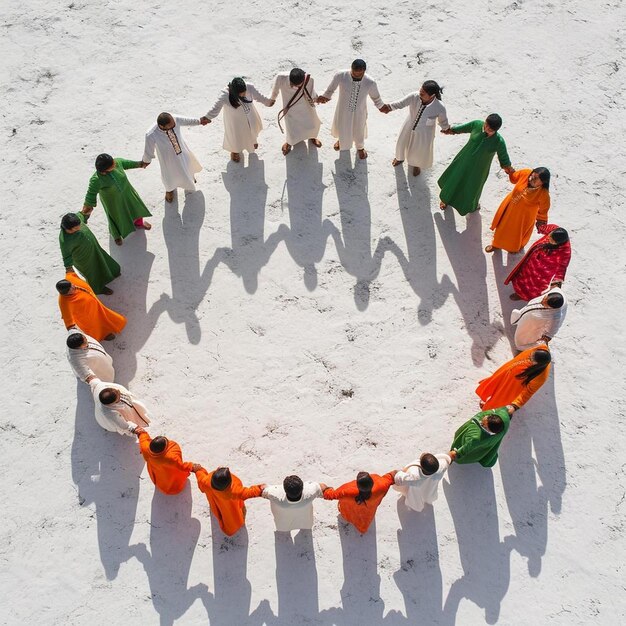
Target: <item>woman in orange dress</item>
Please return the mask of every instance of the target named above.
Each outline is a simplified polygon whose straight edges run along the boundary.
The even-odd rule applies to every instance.
[[[502,249],[512,253],[519,252],[530,239],[534,225],[539,226],[546,223],[550,206],[550,196],[549,192],[550,172],[546,168],[540,167],[532,170],[526,169],[516,171],[509,175],[510,181],[516,185],[503,201],[495,214],[490,228],[494,233],[493,242],[484,249],[489,253],[497,249]]]
[[[514,410],[520,409],[546,381],[550,372],[551,362],[551,356],[547,344],[542,343],[537,346],[523,351],[514,358],[502,366],[489,377],[480,381],[475,393],[481,398],[480,406],[483,411],[511,405]]]

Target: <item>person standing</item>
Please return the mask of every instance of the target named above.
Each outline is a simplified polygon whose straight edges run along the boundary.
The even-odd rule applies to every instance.
[[[514,309],[511,314],[510,323],[516,327],[514,339],[516,347],[520,350],[525,350],[533,347],[542,342],[548,343],[558,331],[562,324],[567,311],[567,303],[561,288],[555,287],[550,289],[545,293],[531,300],[521,309]]]
[[[452,461],[448,454],[437,454],[423,453],[418,460],[411,463],[395,474],[394,487],[404,498],[405,505],[410,509],[421,512],[426,504],[432,504],[438,499],[438,487]]]
[[[67,349],[66,354],[71,367],[77,379],[86,382],[89,377],[94,375],[101,380],[105,382],[113,382],[115,374],[112,358],[97,340],[85,334],[79,328],[72,328],[69,332],[66,342]]]
[[[107,218],[111,236],[117,245],[122,245],[124,239],[138,228],[150,230],[152,225],[142,219],[152,215],[124,173],[128,169],[144,168],[148,165],[142,161],[135,161],[119,158],[114,158],[108,154],[102,153],[96,158],[95,165],[96,171],[91,177],[84,202],[83,211],[90,213],[97,204],[97,198],[99,194]]]
[[[201,125],[200,119],[177,116],[162,111],[157,118],[157,123],[146,132],[144,153],[142,163],[150,164],[156,154],[160,163],[162,181],[165,188],[165,199],[169,204],[173,201],[175,192],[179,187],[190,192],[195,191],[195,174],[201,171],[202,167],[193,153],[189,148],[184,138],[182,131],[183,126]]]
[[[336,151],[343,150],[350,150],[354,143],[360,159],[367,159],[367,154],[364,144],[367,133],[367,96],[371,98],[377,108],[383,112],[389,112],[380,96],[376,82],[366,72],[366,62],[361,59],[355,59],[352,64],[350,70],[337,72],[323,95],[317,98],[318,104],[324,104],[330,101],[335,91],[339,88],[339,97],[332,124],[331,133],[337,140],[333,147]]]
[[[503,201],[495,214],[490,227],[494,234],[492,243],[485,248],[486,253],[490,253],[497,249],[502,249],[512,253],[518,252],[524,247],[531,237],[534,225],[538,227],[547,222],[550,199],[549,189],[550,177],[550,171],[542,166],[538,168],[518,170],[509,175],[509,180],[516,185]]]
[[[278,116],[278,122],[282,132],[282,120],[285,125],[285,142],[282,147],[282,153],[286,156],[291,150],[293,146],[303,141],[310,140],[312,144],[319,148],[323,144],[317,139],[321,123],[316,111],[316,103],[317,95],[315,91],[313,78],[303,70],[299,68],[294,68],[288,73],[278,74],[275,79],[270,99],[275,101],[280,91],[282,97],[283,107]]]
[[[240,77],[235,77],[221,93],[213,106],[199,121],[204,125],[210,123],[219,113],[223,108],[224,114],[224,133],[223,148],[230,153],[231,159],[235,162],[239,162],[241,158],[241,152],[246,151],[252,154],[258,147],[258,136],[263,127],[262,121],[254,103],[255,99],[268,107],[274,106],[275,101],[261,94],[252,83],[247,83]]]
[[[87,224],[91,211],[84,209],[77,213],[68,213],[63,216],[59,236],[59,242],[64,265],[67,272],[73,272],[75,267],[83,275],[95,293],[109,295],[114,292],[106,285],[120,275],[121,271],[119,264],[102,248]]]
[[[501,167],[509,175],[515,171],[511,164],[504,139],[498,132],[502,125],[502,118],[497,114],[490,114],[485,121],[476,120],[440,131],[445,134],[470,133],[469,140],[438,179],[440,190],[440,206],[442,210],[450,206],[454,207],[460,215],[464,216],[480,208],[480,197],[490,169],[493,158],[496,153]]]
[[[409,107],[409,113],[402,127],[397,141],[395,157],[391,163],[395,168],[406,160],[414,176],[418,176],[423,168],[431,168],[433,161],[435,131],[437,122],[444,131],[450,128],[447,117],[447,112],[441,101],[443,91],[436,81],[428,80],[423,83],[419,91],[409,94],[404,98],[385,106],[391,111]]]

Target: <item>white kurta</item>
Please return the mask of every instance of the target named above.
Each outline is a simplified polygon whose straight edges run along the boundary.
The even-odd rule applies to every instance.
[[[175,124],[174,128],[168,131],[160,129],[156,123],[146,134],[143,161],[147,163],[151,162],[155,155],[155,149],[160,164],[162,181],[167,191],[172,191],[179,187],[189,191],[195,191],[194,174],[201,171],[202,167],[187,145],[182,132],[182,126],[200,125],[200,119],[174,116]]]
[[[398,101],[389,104],[394,111],[409,106],[409,115],[404,123],[397,141],[395,158],[400,161],[406,160],[409,166],[424,168],[431,168],[433,161],[433,149],[437,120],[442,129],[447,130],[450,126],[448,122],[446,110],[441,101],[436,98],[429,104],[423,105],[419,93],[415,92]]]
[[[567,310],[567,302],[561,289],[555,287],[532,299],[521,309],[514,309],[511,314],[511,324],[517,326],[514,339],[516,347],[520,350],[525,350],[541,343],[541,337],[545,336],[551,338],[555,335],[563,323]],[[550,293],[558,293],[563,296],[564,302],[561,308],[555,309],[542,305],[541,301]]]
[[[333,120],[331,131],[332,136],[338,138],[341,149],[346,150],[350,149],[354,143],[357,149],[364,149],[364,142],[367,135],[367,96],[371,97],[376,107],[380,109],[384,104],[381,98],[375,81],[366,73],[360,81],[354,81],[349,70],[336,73],[323,96],[330,99],[337,88],[339,88],[339,96]]]
[[[317,96],[314,87],[314,80],[310,77],[306,86],[307,94],[301,89],[294,104],[292,104],[282,121],[285,128],[286,142],[292,146],[312,138],[317,138],[321,123],[316,110],[314,101]],[[290,85],[289,74],[286,74],[278,74],[275,79],[270,99],[275,100],[280,90],[284,109],[299,89]]]
[[[395,482],[394,489],[400,492],[405,498],[405,503],[407,507],[418,512],[423,510],[425,504],[431,504],[438,499],[438,490],[439,484],[452,461],[448,454],[437,454],[435,455],[439,462],[439,467],[438,471],[431,475],[424,475],[419,465],[419,459],[409,466],[406,472],[402,471],[398,471],[395,476]]]
[[[66,354],[69,362],[76,377],[80,380],[84,382],[89,375],[94,375],[102,381],[112,382],[115,375],[112,358],[98,341],[82,332],[75,329],[70,329],[67,336],[80,332],[87,338],[87,346],[76,349],[66,348]]]
[[[269,107],[270,99],[261,94],[251,83],[247,83],[246,98],[253,101],[249,103],[243,103],[235,109],[230,103],[228,97],[228,89],[223,89],[216,102],[206,115],[207,119],[215,119],[223,107],[224,134],[223,148],[230,152],[239,153],[245,150],[251,153],[255,151],[254,144],[258,143],[258,135],[264,126],[254,104],[255,99]]]
[[[282,485],[267,486],[261,496],[269,500],[277,531],[290,531],[300,529],[312,529],[314,519],[313,516],[313,505],[312,501],[316,498],[322,497],[322,492],[319,483],[305,482],[301,499],[296,502],[290,502],[287,498]]]
[[[134,396],[131,392],[121,385],[109,382],[104,382],[97,378],[93,378],[90,383],[95,405],[95,417],[100,426],[108,431],[126,435],[133,436],[132,430],[138,426],[147,427],[151,421],[145,405]],[[107,388],[115,388],[121,393],[120,401],[104,406],[99,399],[100,392]]]

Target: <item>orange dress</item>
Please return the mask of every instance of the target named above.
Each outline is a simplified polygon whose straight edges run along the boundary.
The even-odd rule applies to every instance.
[[[159,453],[153,453],[149,447],[152,438],[145,432],[139,434],[139,442],[140,450],[147,464],[149,476],[158,489],[167,495],[175,495],[182,491],[193,466],[192,462],[183,462],[181,448],[176,442],[169,440],[165,449]]]
[[[492,246],[511,252],[517,252],[523,248],[530,239],[536,221],[547,221],[550,199],[549,191],[542,187],[533,189],[528,186],[528,178],[532,170],[524,168],[509,175],[510,181],[516,185],[502,202],[493,219],[490,230],[494,231]]]
[[[481,406],[483,411],[500,408],[513,403],[519,407],[523,406],[546,381],[549,375],[551,364],[538,376],[526,386],[516,376],[532,363],[531,356],[537,349],[549,350],[548,345],[542,344],[524,351],[498,369],[491,376],[480,381],[476,393],[485,404]]]
[[[213,472],[208,472],[204,469],[200,469],[196,473],[199,489],[206,495],[211,511],[218,521],[221,529],[228,537],[234,534],[245,524],[245,511],[244,500],[255,497],[261,497],[262,487],[258,485],[244,488],[240,479],[231,473],[232,482],[230,487],[223,491],[216,490],[211,485],[211,479]]]
[[[362,534],[366,533],[375,515],[377,508],[389,489],[394,483],[394,474],[390,472],[382,476],[374,474],[369,474],[374,482],[371,497],[362,504],[358,504],[354,498],[360,493],[355,479],[335,489],[331,488],[324,490],[324,500],[339,500],[338,505],[339,512],[344,519],[353,525]]]
[[[86,282],[79,278],[75,272],[68,272],[65,278],[77,288],[72,294],[64,295],[59,295],[59,306],[66,328],[76,325],[86,334],[100,341],[110,334],[119,334],[126,324],[126,318],[120,314],[104,306],[92,289]]]

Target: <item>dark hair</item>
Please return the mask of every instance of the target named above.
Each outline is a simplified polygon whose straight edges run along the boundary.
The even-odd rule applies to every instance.
[[[103,154],[98,155],[95,161],[95,167],[98,173],[103,173],[112,166],[114,162],[114,160],[112,156],[106,153],[101,153]]]
[[[62,217],[61,224],[61,228],[64,230],[69,230],[78,226],[82,223],[77,214],[73,213],[67,213]]]
[[[160,126],[164,126],[168,124],[173,120],[173,116],[169,113],[165,112],[163,112],[158,115],[157,120],[157,124]]]
[[[371,496],[374,482],[369,473],[362,471],[357,474],[356,482],[359,490],[359,494],[355,497],[355,501],[360,505],[365,503]]]
[[[228,85],[228,96],[230,104],[235,108],[238,108],[241,104],[241,99],[240,95],[246,91],[247,87],[245,81],[240,77],[234,77]]]
[[[219,491],[223,491],[229,487],[232,483],[232,477],[230,471],[228,467],[219,467],[212,473],[211,480],[211,485],[214,489]]]
[[[116,401],[117,397],[116,390],[111,388],[106,388],[101,390],[99,394],[99,400],[102,404],[107,405],[111,404]]]
[[[301,84],[305,80],[306,74],[303,69],[297,68],[293,68],[290,72],[289,76],[289,80],[292,85],[296,86]]]
[[[72,285],[72,283],[66,279],[62,279],[56,283],[56,288],[58,292],[62,295],[66,295],[69,291]]]
[[[557,309],[562,307],[564,303],[564,299],[562,294],[558,293],[550,293],[547,297],[546,303],[550,308]]]
[[[298,476],[294,475],[290,475],[285,478],[283,482],[283,487],[286,494],[288,500],[292,502],[298,501],[302,497],[303,487],[303,481]]]
[[[168,441],[166,437],[162,436],[157,436],[150,441],[149,447],[151,452],[155,453],[159,453],[163,452],[166,448]]]
[[[66,342],[67,347],[71,349],[76,349],[80,347],[85,341],[85,337],[82,333],[74,332],[67,337]]]
[[[432,80],[426,80],[422,85],[422,87],[426,93],[427,93],[431,96],[435,96],[438,100],[442,99],[443,88],[438,85],[438,83]]]
[[[546,190],[549,190],[550,180],[550,173],[548,169],[544,167],[537,167],[531,171],[536,174],[542,182],[543,186]]]
[[[569,236],[567,231],[564,228],[558,227],[549,233],[557,245],[561,245],[569,241]]]
[[[504,430],[504,423],[501,417],[494,413],[492,413],[487,416],[489,430],[496,435]]]
[[[366,62],[362,59],[356,59],[352,62],[351,67],[351,69],[357,71],[365,71],[367,66],[366,67]]]
[[[527,367],[521,372],[516,375],[516,378],[522,380],[522,384],[526,386],[546,369],[551,364],[551,356],[549,351],[545,349],[537,349],[532,354],[533,364]]]
[[[439,467],[439,461],[433,454],[429,453],[423,453],[420,458],[420,464],[422,471],[423,475],[431,475],[438,471]]]
[[[488,115],[485,121],[489,127],[493,130],[497,132],[502,126],[502,118],[497,113],[493,113]]]

